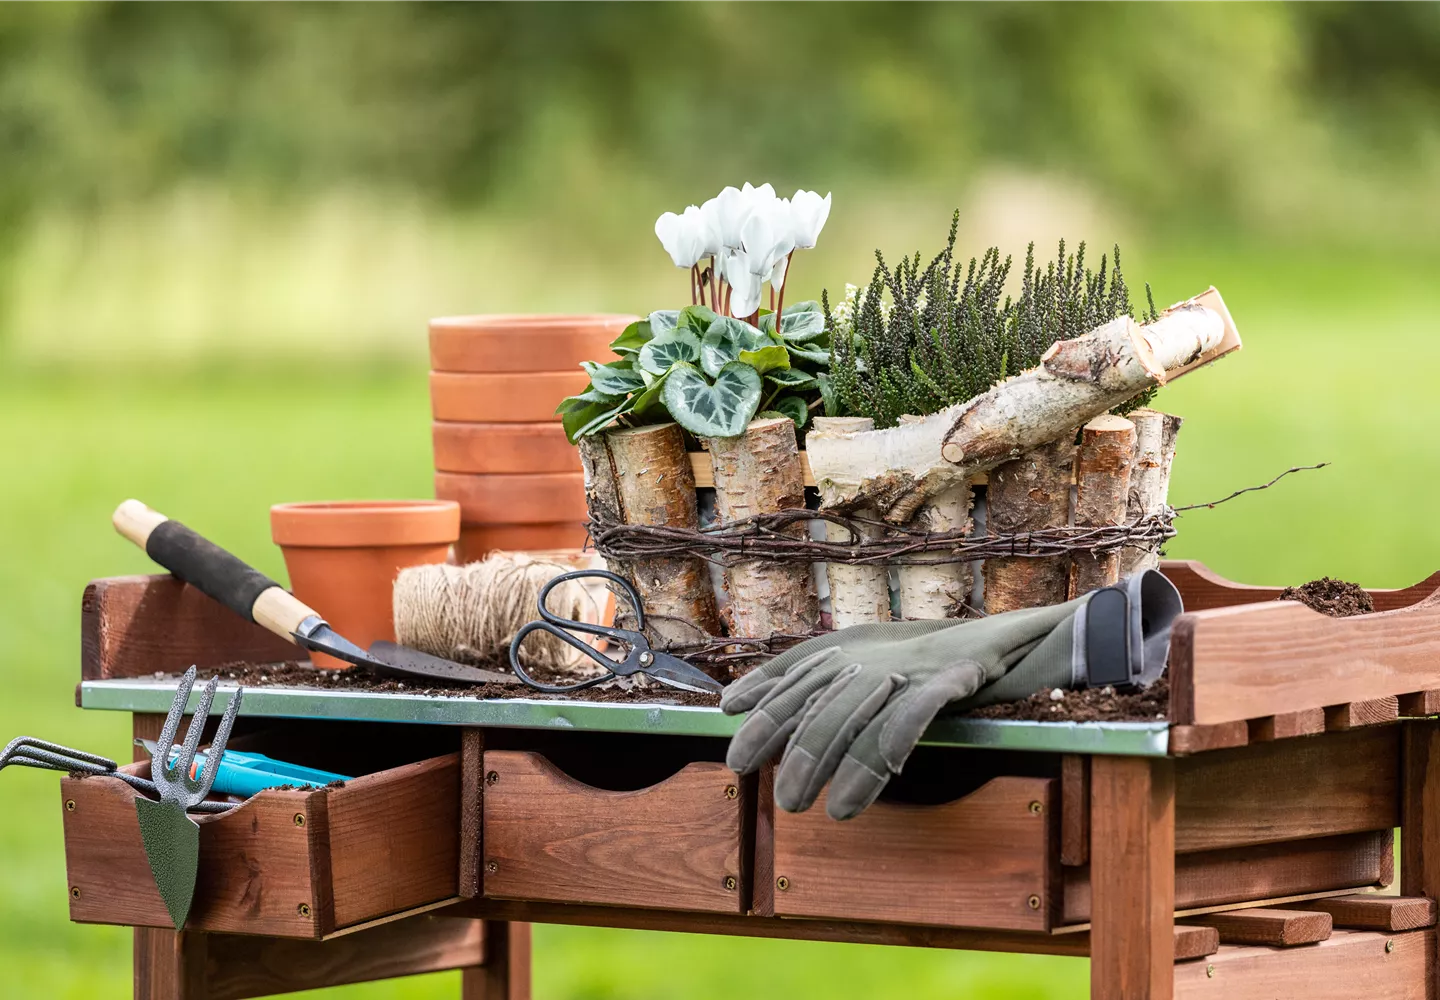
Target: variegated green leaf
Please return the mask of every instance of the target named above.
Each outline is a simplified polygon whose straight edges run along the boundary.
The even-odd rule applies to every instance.
[[[652,337],[662,337],[673,333],[677,327],[680,315],[680,310],[664,310],[651,313],[648,318]]]
[[[801,397],[794,395],[783,395],[772,403],[773,410],[793,420],[799,428],[803,428],[808,420],[809,412],[807,404]]]
[[[633,400],[627,397],[612,405],[598,402],[589,404],[584,408],[565,413],[562,417],[562,425],[570,441],[574,443],[581,437],[595,433],[607,426],[615,419],[630,409]]]
[[[638,356],[637,363],[643,370],[655,375],[664,374],[675,362],[682,361],[694,363],[699,361],[701,356],[701,343],[698,337],[687,329],[680,329],[663,337],[655,337],[642,347]]]
[[[601,365],[595,362],[583,362],[581,366],[590,376],[593,388],[601,392],[614,395],[624,395],[643,387],[644,383],[639,373],[635,371],[629,358]]]
[[[828,364],[830,359],[830,352],[828,348],[817,348],[810,344],[798,344],[786,342],[786,347],[792,357],[820,364]]]
[[[740,320],[729,317],[719,317],[711,324],[702,342],[701,365],[706,374],[715,377],[726,365],[737,360],[742,351],[757,350],[776,342],[757,328]]]
[[[688,330],[693,333],[699,338],[703,337],[713,322],[719,317],[712,309],[703,305],[692,305],[679,311],[678,328],[682,330]]]
[[[815,387],[817,383],[817,377],[795,368],[782,368],[769,370],[764,374],[772,383],[797,391]]]
[[[699,437],[732,437],[744,432],[758,405],[762,389],[762,377],[751,366],[733,361],[721,369],[713,383],[698,369],[686,362],[676,363],[665,380],[663,398],[670,415],[684,428]]]
[[[785,341],[802,342],[812,339],[824,332],[824,316],[818,303],[811,301],[806,301],[784,306],[779,336]],[[761,317],[761,327],[765,332],[773,334],[775,330],[774,313]]]
[[[598,403],[612,405],[619,402],[622,396],[602,393],[592,387],[581,393],[564,399],[555,410],[556,415],[566,413],[581,409],[591,404]]]
[[[611,350],[620,355],[632,356],[651,338],[652,332],[648,320],[639,320],[626,327],[622,334],[613,341],[610,345]]]

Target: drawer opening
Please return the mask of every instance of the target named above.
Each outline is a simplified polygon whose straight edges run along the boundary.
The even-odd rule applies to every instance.
[[[925,806],[938,806],[962,800],[1000,776],[1055,778],[1060,774],[1060,759],[1054,755],[1001,751],[920,746],[914,751],[898,775],[894,775],[877,801],[894,804]]]
[[[687,765],[698,762],[724,763],[727,741],[719,739],[616,733],[575,733],[540,731],[492,729],[485,732],[486,750],[522,750],[540,754],[557,771],[576,782],[598,790],[618,792],[638,791],[658,785],[680,773]]]

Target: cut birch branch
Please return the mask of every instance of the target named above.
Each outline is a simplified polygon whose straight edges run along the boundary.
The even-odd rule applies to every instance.
[[[592,525],[624,523],[624,516],[619,494],[617,478],[609,446],[604,435],[591,435],[580,438],[577,445],[581,460],[589,519]],[[606,586],[614,595],[614,622],[619,628],[634,628],[634,613],[612,583]],[[607,558],[605,562],[609,570],[635,584],[632,566],[628,560]]]
[[[853,625],[889,621],[892,615],[887,570],[883,565],[854,565],[827,561],[825,565],[830,596],[832,628],[839,629]],[[828,435],[873,430],[873,419],[866,417],[814,417],[807,439],[807,450]],[[864,529],[859,540],[843,525],[824,521],[825,540],[838,543],[878,539],[884,530],[875,526]],[[858,516],[878,519],[878,515],[872,508],[855,511]],[[822,486],[820,493],[822,505],[828,505],[832,499]]]
[[[900,565],[896,567],[901,616],[906,619],[938,619],[960,616],[968,601],[974,578],[968,561],[958,560],[954,562],[923,565]],[[971,485],[967,482],[941,492],[921,505],[909,522],[908,527],[931,532],[969,531],[973,495]],[[922,417],[906,415],[900,418],[902,425],[921,421]]]
[[[807,449],[816,483],[828,482],[835,510],[872,506],[889,522],[904,525],[929,498],[1057,438],[1140,393],[1240,347],[1240,341],[1217,290],[1171,307],[1154,323],[1142,327],[1124,316],[1082,336],[1052,345],[1039,366],[1003,382],[977,398],[899,427],[831,437]],[[858,461],[847,452],[861,448],[865,457]],[[857,481],[856,470],[868,470]]]
[[[987,534],[1013,534],[1068,525],[1075,445],[1073,431],[992,470],[986,492]],[[1070,559],[1063,555],[1043,558],[1008,557],[988,558],[983,565],[985,614],[994,615],[1017,609],[1052,605],[1067,600]]]
[[[1168,496],[1168,487],[1176,449],[1176,439],[1183,420],[1179,417],[1150,409],[1142,409],[1131,412],[1130,417],[1136,429],[1136,456],[1128,493],[1126,517],[1132,521],[1148,513],[1158,513],[1164,509]],[[1146,569],[1159,568],[1159,547],[1126,546],[1120,555],[1120,571],[1123,576],[1129,576]]]
[[[793,421],[787,417],[752,420],[743,434],[734,437],[705,439],[713,460],[717,507],[722,524],[759,514],[804,507],[804,480]],[[812,631],[819,619],[818,603],[808,564],[745,560],[728,567],[726,575],[730,601],[724,613],[732,635],[766,637],[776,633],[796,633]],[[807,537],[804,521],[785,531],[797,538]]]
[[[1132,468],[1135,458],[1137,429],[1130,420],[1110,414],[1103,414],[1087,423],[1081,430],[1081,439],[1076,458],[1076,485],[1075,526],[1080,527],[1099,527],[1124,524],[1126,520]],[[1081,552],[1074,555],[1071,570],[1069,596],[1073,598],[1118,581],[1120,574],[1119,552]]]
[[[611,454],[622,523],[698,528],[698,516],[693,474],[685,449],[683,432],[676,423],[609,431],[604,436]],[[704,561],[693,557],[667,557],[636,561],[628,569],[645,606],[648,633],[656,644],[695,641],[697,628],[710,636],[720,634],[720,621],[715,608],[715,598]]]

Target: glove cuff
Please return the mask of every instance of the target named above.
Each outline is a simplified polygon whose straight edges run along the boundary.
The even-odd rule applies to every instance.
[[[1184,609],[1177,588],[1159,571],[1147,570],[1092,593],[1074,615],[1072,641],[1072,679],[1074,687],[1131,686],[1147,687],[1160,677],[1166,664],[1171,629],[1175,619]]]

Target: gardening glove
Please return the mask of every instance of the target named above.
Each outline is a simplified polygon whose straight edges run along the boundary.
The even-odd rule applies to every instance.
[[[850,819],[868,806],[903,765],[929,724],[944,706],[1021,697],[1046,688],[1083,686],[1087,683],[1115,683],[1122,671],[1129,681],[1157,677],[1164,664],[1170,625],[1180,610],[1179,592],[1157,571],[1150,572],[1059,605],[1011,612],[977,620],[937,620],[863,624],[796,645],[725,689],[720,706],[729,714],[751,712],[731,741],[726,763],[739,774],[755,770],[786,746],[775,779],[775,802],[786,811],[804,811],[830,782],[827,812],[833,819]],[[1012,672],[1017,677],[1000,687]]]

